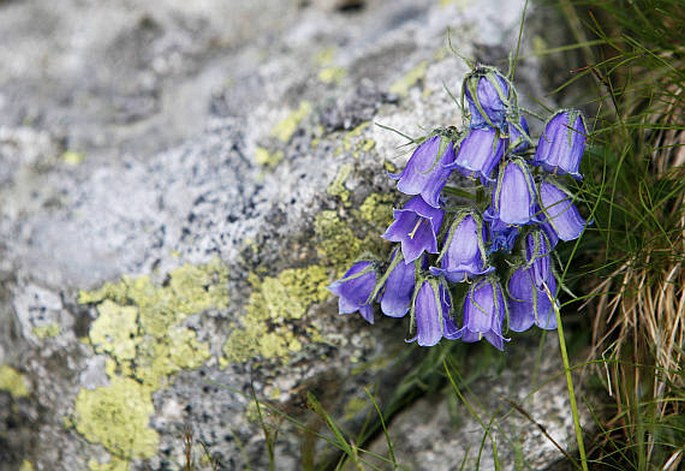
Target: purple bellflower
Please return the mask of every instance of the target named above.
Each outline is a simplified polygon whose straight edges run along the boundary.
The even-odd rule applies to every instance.
[[[503,350],[504,342],[509,340],[502,337],[502,328],[507,309],[501,287],[498,281],[491,277],[486,277],[471,285],[464,302],[464,325],[459,331],[464,342],[477,342],[483,337],[499,350]]]
[[[487,126],[501,128],[505,120],[509,103],[509,85],[506,79],[495,69],[484,67],[479,67],[465,77],[463,85],[464,94],[469,106],[471,116],[470,125],[472,129],[481,128]]]
[[[415,196],[406,203],[404,207],[393,211],[394,221],[382,236],[387,240],[401,243],[401,249],[406,263],[414,262],[424,251],[430,253],[438,253],[437,242],[437,236],[445,213],[440,209],[432,207],[419,196]]]
[[[586,221],[580,215],[578,210],[571,200],[571,196],[564,190],[553,183],[543,180],[540,185],[539,192],[541,208],[546,220],[545,222],[549,224],[546,229],[553,232],[552,240],[556,237],[562,240],[567,241],[577,239],[581,234],[586,225]]]
[[[440,194],[452,170],[445,166],[455,161],[455,155],[453,143],[446,138],[436,135],[428,139],[419,145],[410,158],[401,174],[398,178],[397,189],[401,192],[408,195],[420,195],[426,203],[435,208],[440,208]]]
[[[526,266],[531,268],[531,275],[537,288],[542,288],[543,284],[553,276],[551,270],[551,256],[552,248],[549,238],[544,230],[536,230],[526,235],[525,253],[526,251]]]
[[[500,221],[499,219],[489,219],[487,213],[483,216],[487,223],[489,234],[489,244],[487,252],[489,254],[499,251],[509,253],[513,248],[519,233],[518,227],[509,225]]]
[[[586,128],[584,119],[578,110],[560,110],[548,122],[539,140],[533,163],[542,166],[546,171],[562,174],[568,174],[577,179],[582,179],[579,169],[580,163],[584,150],[586,138]]]
[[[328,288],[331,292],[339,297],[339,314],[350,314],[358,311],[365,320],[373,325],[374,321],[374,315],[371,296],[373,292],[377,279],[377,275],[372,263],[368,261],[361,261],[356,263],[346,272],[342,278],[332,283]]]
[[[510,123],[508,127],[509,131],[509,147],[514,154],[520,154],[526,151],[530,146],[531,139],[527,121],[524,116],[521,116],[518,124]]]
[[[414,292],[415,286],[416,268],[415,263],[405,263],[401,252],[396,247],[391,258],[392,261],[389,270],[380,299],[381,310],[386,316],[400,318],[404,316],[409,310]]]
[[[465,281],[473,276],[485,274],[495,269],[488,265],[487,255],[485,245],[485,230],[482,219],[477,215],[470,212],[463,212],[457,216],[448,231],[441,254],[438,260],[441,268],[431,267],[430,272],[437,276],[443,275],[448,280],[455,283]]]
[[[532,267],[519,267],[511,276],[507,285],[509,297],[509,327],[512,331],[519,332],[526,331],[534,324],[543,329],[550,330],[557,328],[557,323],[553,303],[555,303],[556,287],[556,281],[552,273],[540,286],[536,286]]]
[[[449,169],[455,168],[463,175],[469,177],[480,177],[483,184],[492,183],[493,181],[490,177],[494,169],[503,157],[505,145],[505,140],[499,137],[499,131],[492,128],[486,127],[487,128],[472,129],[460,143],[456,158],[456,160],[451,164],[445,166]]]
[[[421,346],[434,346],[444,337],[451,340],[457,339],[461,335],[457,326],[449,315],[451,304],[449,292],[443,281],[428,278],[423,281],[414,299],[413,314],[413,320],[417,335],[409,341],[416,341]]]
[[[488,208],[486,218],[490,220],[497,219],[505,224],[514,225],[523,225],[533,222],[537,222],[535,218],[537,202],[536,193],[536,187],[527,164],[519,158],[515,158],[506,162],[500,170],[492,195],[492,205]]]

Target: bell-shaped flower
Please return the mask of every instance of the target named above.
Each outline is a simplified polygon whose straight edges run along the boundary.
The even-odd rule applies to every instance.
[[[377,274],[371,261],[361,261],[356,263],[346,272],[342,278],[332,283],[328,288],[331,292],[339,297],[339,314],[350,314],[358,311],[365,320],[373,325],[374,321],[374,316],[371,297],[377,280]]]
[[[408,195],[420,195],[426,203],[436,208],[440,208],[440,194],[452,170],[444,166],[451,164],[455,159],[454,145],[449,139],[436,135],[428,139],[419,145],[413,153],[403,171],[398,177],[397,189],[401,192]]]
[[[518,123],[513,122],[508,124],[509,136],[509,149],[515,154],[521,154],[529,148],[531,142],[530,133],[527,121],[524,116],[521,115]]]
[[[486,277],[472,284],[464,300],[464,311],[463,326],[459,331],[464,342],[477,342],[483,337],[499,350],[503,350],[504,342],[509,340],[502,336],[502,328],[507,309],[501,287],[498,281],[491,277]]]
[[[536,286],[532,267],[523,266],[516,269],[507,283],[509,315],[509,327],[512,331],[519,332],[526,331],[534,324],[543,329],[550,330],[557,328],[557,322],[554,307],[556,292],[556,280],[551,274],[541,286]]]
[[[497,219],[506,225],[524,225],[536,221],[536,208],[537,204],[536,187],[527,164],[521,158],[514,158],[504,163],[500,170],[492,195],[492,203],[486,212],[487,218],[491,220]]]
[[[419,196],[415,196],[406,203],[404,207],[393,211],[394,221],[382,236],[389,241],[401,243],[401,247],[406,263],[414,262],[424,251],[430,253],[438,253],[437,242],[437,236],[445,213],[440,209],[432,207]]]
[[[420,346],[434,346],[444,337],[451,340],[459,338],[460,332],[450,315],[451,302],[448,289],[442,280],[427,278],[422,282],[414,299],[413,311],[413,323],[416,334],[409,342],[417,341]]]
[[[562,240],[567,241],[577,239],[581,234],[586,225],[586,221],[580,215],[578,210],[571,200],[571,196],[564,190],[557,185],[543,179],[539,188],[540,204],[547,228],[552,230],[554,235],[551,239],[555,236]]]
[[[482,219],[476,214],[471,212],[461,212],[452,224],[445,239],[442,251],[438,260],[441,268],[431,267],[430,272],[437,277],[441,275],[451,282],[462,282],[474,276],[491,272],[494,268],[488,265],[485,243],[485,230]]]
[[[526,267],[531,267],[531,274],[535,283],[536,287],[541,288],[546,281],[553,276],[551,270],[551,253],[553,248],[549,238],[544,230],[534,230],[526,236],[525,252],[526,254]]]
[[[542,166],[545,170],[558,174],[568,174],[577,179],[582,179],[579,169],[581,159],[584,151],[586,138],[586,126],[583,118],[578,110],[560,110],[548,122],[539,140],[533,163]]]
[[[519,230],[518,227],[509,225],[496,218],[489,218],[487,211],[483,218],[486,219],[489,236],[489,245],[488,243],[487,253],[491,254],[498,251],[502,251],[508,253],[512,250],[519,234]]]
[[[396,247],[391,258],[392,261],[386,275],[387,277],[384,283],[383,290],[379,297],[381,310],[385,315],[390,317],[401,318],[409,311],[415,287],[416,269],[415,263],[419,263],[419,261],[412,263],[405,263],[402,253]]]
[[[505,145],[505,140],[500,137],[500,133],[495,129],[487,127],[483,128],[470,130],[469,132],[460,143],[455,162],[445,166],[449,169],[455,168],[463,175],[469,177],[480,177],[483,184],[492,183],[494,180],[490,177],[494,169],[503,157]]]
[[[487,126],[501,128],[504,122],[509,106],[509,84],[502,74],[495,69],[486,67],[479,67],[465,77],[463,86],[464,94],[470,110],[470,127],[474,129]]]

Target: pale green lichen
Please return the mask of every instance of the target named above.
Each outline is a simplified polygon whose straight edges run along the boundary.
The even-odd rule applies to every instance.
[[[25,377],[19,372],[7,364],[2,364],[0,367],[0,390],[9,392],[10,395],[15,399],[26,397],[29,395],[28,383]]]
[[[58,336],[61,330],[61,328],[59,324],[55,322],[50,323],[34,327],[33,326],[32,333],[35,337],[41,340]]]
[[[359,207],[358,212],[359,217],[372,225],[380,228],[384,228],[392,222],[394,197],[390,194],[372,193],[365,199]]]
[[[333,181],[326,190],[329,195],[339,197],[345,206],[349,205],[350,192],[344,185],[352,172],[353,168],[352,164],[344,164],[339,169],[334,180]]]
[[[395,82],[390,87],[390,92],[402,96],[406,96],[411,88],[418,84],[425,77],[428,67],[428,61],[421,61],[419,64],[410,70],[402,77]]]
[[[347,74],[346,70],[342,67],[336,66],[324,67],[319,73],[318,77],[321,82],[325,84],[339,84],[342,80]]]
[[[257,164],[263,167],[273,168],[277,166],[283,159],[284,155],[283,151],[279,150],[271,152],[266,148],[259,146],[255,150],[254,159]]]
[[[95,352],[109,356],[105,367],[112,384],[92,390],[82,390],[77,397],[72,422],[80,433],[91,442],[103,444],[113,455],[112,460],[104,464],[94,463],[101,469],[121,469],[125,460],[152,456],[156,451],[158,440],[157,433],[148,427],[149,416],[154,412],[151,396],[153,392],[164,385],[172,375],[180,371],[199,367],[211,356],[208,344],[198,341],[196,332],[183,324],[189,316],[211,309],[225,309],[229,302],[227,290],[228,269],[219,259],[202,266],[185,265],[173,270],[163,284],[157,284],[148,276],[136,278],[125,277],[117,283],[107,283],[97,290],[80,292],[79,303],[97,304],[98,318],[92,323],[88,340]],[[136,443],[130,444],[133,436]]]
[[[228,362],[243,362],[256,357],[267,359],[284,359],[302,349],[302,340],[308,340],[316,335],[314,327],[305,322],[302,335],[293,331],[293,321],[301,320],[313,304],[324,301],[330,295],[326,288],[330,280],[325,268],[317,264],[305,268],[295,269],[286,269],[276,276],[260,279],[253,274],[251,278],[253,289],[246,306],[246,312],[242,320],[242,324],[231,333],[223,349]]]
[[[76,398],[74,417],[78,432],[91,442],[101,444],[114,455],[120,457],[143,458],[152,456],[156,451],[159,441],[159,435],[147,425],[154,410],[150,388],[134,380],[128,378],[114,377],[108,386],[90,390],[82,389]]]
[[[85,155],[82,153],[74,151],[65,151],[61,156],[62,161],[69,165],[73,166],[77,166],[81,164],[85,159]]]
[[[347,133],[343,136],[342,145],[336,149],[335,154],[348,153],[352,153],[353,158],[358,158],[362,155],[368,153],[375,148],[376,143],[372,138],[365,137],[366,131],[371,123],[365,121]]]
[[[292,137],[301,123],[311,112],[312,106],[308,101],[302,101],[297,110],[292,111],[287,117],[282,120],[272,129],[271,134],[272,136],[285,143],[289,142]]]
[[[129,461],[113,457],[108,462],[104,463],[100,463],[96,460],[89,461],[88,466],[90,471],[129,471]]]
[[[315,54],[313,58],[315,65],[322,67],[330,65],[333,61],[336,53],[336,47],[326,47]]]
[[[318,255],[326,262],[335,266],[343,266],[360,255],[362,246],[362,242],[355,234],[348,223],[342,220],[338,215],[336,211],[329,210],[325,210],[316,215],[314,223],[314,227],[316,238]]]
[[[24,459],[19,469],[19,471],[34,471],[35,468],[34,467],[32,462],[28,460]]]

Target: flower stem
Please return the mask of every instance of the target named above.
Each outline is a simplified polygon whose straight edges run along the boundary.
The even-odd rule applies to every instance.
[[[571,369],[569,361],[563,329],[559,306],[554,301],[553,306],[557,321],[557,331],[559,339],[560,349],[565,371],[570,403],[572,411],[576,437],[581,464],[583,471],[588,471],[588,464],[584,444],[583,437],[577,405],[574,390]],[[552,293],[547,294],[551,296]]]

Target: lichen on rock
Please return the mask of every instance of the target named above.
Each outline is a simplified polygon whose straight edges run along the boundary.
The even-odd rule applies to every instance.
[[[7,391],[15,399],[27,397],[30,393],[26,379],[19,371],[6,364],[2,364],[0,367],[0,391]]]
[[[210,358],[209,344],[198,341],[195,331],[183,324],[189,316],[211,309],[222,309],[228,307],[227,279],[229,270],[221,261],[215,260],[203,266],[185,265],[172,271],[163,285],[155,284],[149,276],[134,278],[126,277],[115,283],[107,283],[98,290],[80,293],[79,302],[83,304],[96,304],[99,316],[91,325],[88,340],[94,351],[109,356],[107,372],[110,379],[110,385],[90,390],[82,389],[76,399],[73,421],[78,431],[89,441],[102,444],[114,455],[113,460],[150,457],[155,453],[158,441],[157,433],[147,425],[154,411],[151,394],[166,385],[170,376],[180,371],[199,367]]]
[[[288,356],[301,350],[303,343],[317,336],[316,328],[304,318],[312,305],[326,300],[330,294],[325,287],[331,282],[327,269],[319,265],[312,265],[304,268],[286,269],[276,276],[261,278],[255,275],[251,275],[252,292],[246,305],[241,327],[234,328],[223,348],[226,357],[224,362],[242,362],[255,358],[287,360]]]
[[[130,378],[113,377],[109,386],[97,388],[93,390],[82,389],[76,399],[74,418],[77,431],[89,441],[101,444],[116,457],[129,458],[143,458],[152,456],[156,452],[159,439],[158,434],[147,425],[154,410],[150,388]]]

